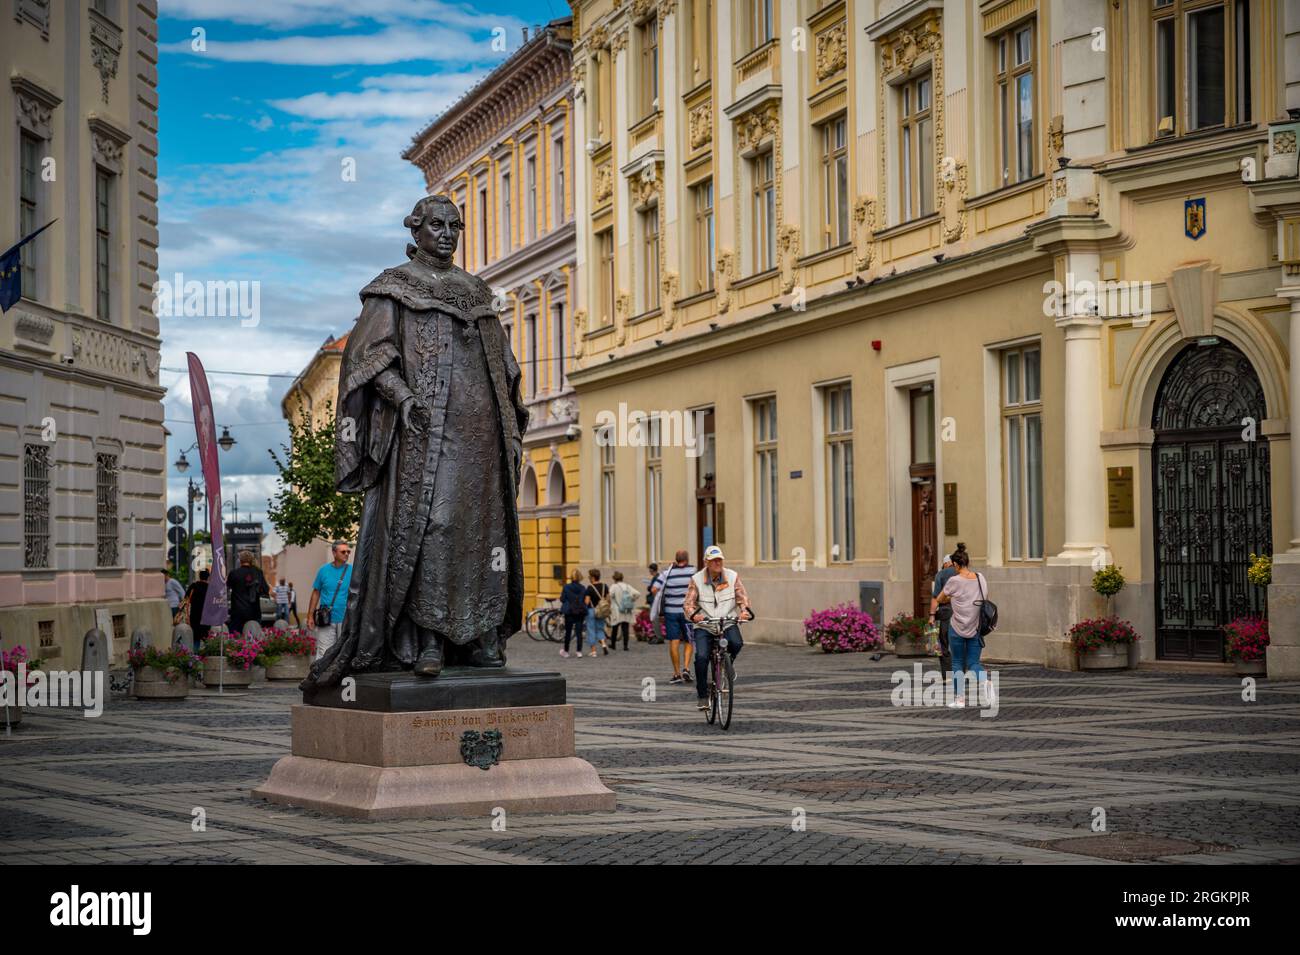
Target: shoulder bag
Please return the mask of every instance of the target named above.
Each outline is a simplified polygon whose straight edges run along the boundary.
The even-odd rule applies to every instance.
[[[326,627],[331,625],[332,621],[332,607],[342,582],[343,578],[347,572],[346,566],[340,572],[338,580],[335,590],[328,604],[319,604],[315,612],[314,619],[314,623],[316,627]]]

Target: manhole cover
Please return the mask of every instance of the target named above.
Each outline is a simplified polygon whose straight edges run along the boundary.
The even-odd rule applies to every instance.
[[[838,779],[795,781],[780,784],[782,789],[791,791],[809,793],[829,793],[861,790],[866,791],[898,791],[914,789],[915,787],[907,784],[842,778]]]
[[[1116,861],[1143,861],[1167,856],[1199,853],[1217,850],[1216,846],[1179,839],[1136,833],[1112,833],[1059,839],[1034,843],[1035,847]]]

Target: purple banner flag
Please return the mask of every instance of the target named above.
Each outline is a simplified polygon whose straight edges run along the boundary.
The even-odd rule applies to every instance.
[[[225,624],[229,615],[229,603],[226,585],[226,569],[224,563],[221,490],[216,437],[211,398],[205,372],[199,358],[193,353],[187,353],[194,420],[211,530],[212,564],[207,594],[202,610],[201,621],[203,625]]]

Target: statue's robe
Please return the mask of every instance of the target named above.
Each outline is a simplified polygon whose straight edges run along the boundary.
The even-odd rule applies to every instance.
[[[336,644],[314,665],[303,689],[335,685],[349,673],[411,666],[420,652],[420,629],[437,633],[460,647],[493,632],[503,641],[521,628],[523,576],[516,498],[528,412],[519,397],[520,370],[485,283],[454,266],[436,278],[427,257],[410,247],[411,262],[384,272],[361,291],[363,310],[347,341],[341,366],[337,413],[336,477],[339,491],[365,493],[346,612]],[[429,410],[429,425],[422,431],[403,426],[399,409],[403,397],[413,393]]]

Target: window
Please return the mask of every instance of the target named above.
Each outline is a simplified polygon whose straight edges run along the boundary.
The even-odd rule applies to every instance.
[[[694,204],[694,221],[693,262],[694,292],[702,292],[713,288],[716,264],[715,249],[715,226],[713,202],[713,182],[709,180],[692,189]]]
[[[112,174],[96,166],[95,172],[96,234],[96,271],[95,275],[96,287],[97,316],[101,321],[111,321],[110,268],[111,246],[111,218]]]
[[[643,251],[641,301],[642,309],[647,311],[659,307],[659,210],[656,204],[640,213],[641,227],[641,243]]]
[[[1042,439],[1042,415],[1040,382],[1041,354],[1039,346],[1035,345],[1002,352],[1003,466],[1005,491],[1007,555],[1008,560],[1036,560],[1043,558]]]
[[[659,27],[657,18],[653,16],[639,27],[642,65],[640,81],[640,116],[644,118],[658,109],[659,71]]]
[[[597,79],[596,85],[597,95],[596,113],[597,117],[597,138],[604,142],[609,140],[613,118],[612,108],[613,104],[612,78],[613,68],[613,53],[604,49],[597,59],[592,60]]]
[[[646,431],[646,522],[650,562],[658,562],[663,555],[663,537],[662,524],[663,502],[662,450],[661,439],[661,419],[656,416],[647,418],[642,424]]]
[[[97,493],[96,502],[97,566],[109,567],[118,565],[118,457],[112,454],[98,453],[96,459]]]
[[[614,316],[615,284],[614,241],[613,229],[609,228],[597,234],[600,266],[599,281],[599,295],[600,317],[603,324],[612,324]]]
[[[1034,175],[1035,123],[1033,71],[1034,67],[1034,26],[1033,21],[1017,25],[994,38],[996,116],[998,125],[996,140],[996,167],[1000,176],[999,187],[1030,179]]]
[[[614,558],[615,534],[615,436],[612,426],[603,429],[596,435],[600,446],[601,474],[602,560],[609,561]]]
[[[24,132],[20,136],[21,140],[20,209],[20,237],[29,235],[40,227],[40,172],[43,141]],[[35,300],[38,293],[38,243],[42,243],[43,236],[26,244],[20,251],[22,291],[24,297]]]
[[[752,194],[752,267],[755,274],[769,270],[775,266],[775,234],[776,230],[775,209],[774,155],[771,150],[760,155],[750,162],[753,185]]]
[[[835,562],[854,561],[854,520],[852,395],[850,384],[831,386],[824,390],[824,407],[827,489],[830,532],[830,561]]]
[[[934,210],[934,188],[933,124],[931,114],[931,75],[927,73],[903,84],[899,92],[901,99],[900,125],[901,199],[902,222],[932,214]]]
[[[747,0],[748,47],[751,51],[772,40],[774,34],[773,11],[773,0]]]
[[[553,369],[551,378],[553,391],[561,391],[568,387],[566,362],[567,350],[566,346],[567,330],[563,303],[557,303],[552,306]]]
[[[565,221],[565,165],[564,142],[562,138],[557,138],[553,144],[553,188],[552,192],[553,224],[556,228]]]
[[[50,444],[25,444],[24,450],[23,518],[24,522],[24,568],[48,568],[50,564],[49,540],[50,530],[49,499]]]
[[[822,165],[822,226],[824,238],[824,248],[830,249],[849,241],[849,201],[847,139],[847,118],[842,116],[821,125]]]
[[[935,463],[934,397],[933,385],[911,390],[909,396],[910,400],[911,436],[911,465],[931,465]]]
[[[525,315],[524,324],[525,392],[530,399],[536,397],[538,388],[539,364],[537,346],[537,316],[533,314]]]
[[[489,247],[489,217],[486,185],[479,189],[479,216],[480,220],[479,267],[486,265],[488,261]]]
[[[707,80],[710,75],[712,48],[712,0],[690,0],[691,56],[687,64],[689,71],[685,85],[686,90],[692,88]]]
[[[538,233],[537,213],[538,211],[537,200],[536,161],[535,156],[529,156],[526,162],[526,225],[527,231],[526,240],[535,239]]]
[[[459,266],[463,269],[467,268],[467,254],[466,250],[468,242],[463,234],[457,248],[458,262]],[[465,215],[466,212],[465,203],[462,198],[458,203],[458,209],[460,220],[463,224],[467,222]]]
[[[757,508],[756,531],[758,560],[773,561],[780,559],[778,544],[778,482],[776,398],[761,399],[753,402],[754,428],[754,464],[756,480],[756,502]]]
[[[1153,27],[1152,31],[1156,134],[1171,135],[1247,122],[1252,120],[1251,84],[1250,1],[1212,2],[1205,0],[1152,0]]]
[[[502,255],[508,254],[512,247],[511,184],[511,175],[507,172],[502,174],[500,179],[501,195],[499,248]]]

